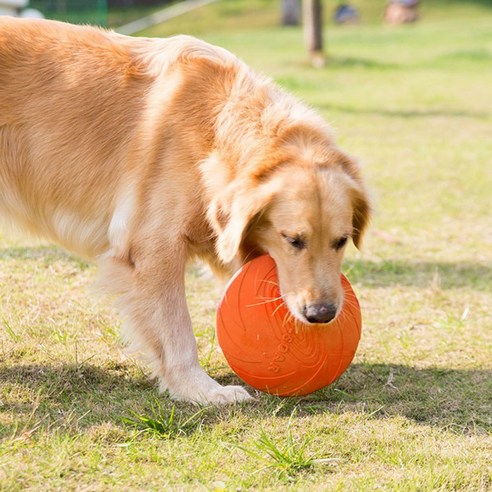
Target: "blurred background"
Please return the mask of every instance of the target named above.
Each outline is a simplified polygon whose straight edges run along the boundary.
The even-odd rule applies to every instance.
[[[459,14],[466,15],[478,15],[485,14],[487,9],[492,7],[492,0],[351,0],[347,2],[335,0],[321,0],[324,10],[325,21],[345,23],[376,23],[381,21],[385,15],[385,11],[389,9],[386,20],[399,19],[415,20],[412,11],[414,7],[423,18],[447,17]],[[21,10],[26,9],[36,9],[46,17],[77,23],[89,23],[115,27],[153,13],[171,5],[182,4],[200,4],[199,0],[178,1],[174,0],[0,0],[0,12],[4,5],[9,8]],[[256,20],[264,24],[270,22],[274,25],[280,22],[287,24],[295,24],[302,9],[302,0],[216,0],[223,6],[219,10],[221,19],[250,11],[250,20],[254,20],[253,11],[257,14]]]

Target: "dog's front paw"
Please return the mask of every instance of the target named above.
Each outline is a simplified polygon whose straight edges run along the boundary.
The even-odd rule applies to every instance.
[[[201,370],[190,371],[185,377],[175,379],[178,384],[167,384],[162,379],[160,386],[161,391],[168,390],[172,399],[183,401],[187,401],[195,404],[206,405],[221,405],[248,401],[255,400],[242,386],[222,386]]]
[[[203,396],[203,401],[199,401],[198,403],[205,404],[220,405],[225,404],[229,404],[239,402],[251,401],[253,398],[243,387],[239,386],[222,386],[218,385],[219,387],[209,392]]]
[[[206,392],[202,389],[192,392],[193,393],[187,392],[185,393],[181,391],[170,392],[171,398],[182,401],[186,401],[200,405],[223,405],[249,401],[255,400],[242,386],[222,386],[214,382],[215,384],[213,388],[208,388]]]

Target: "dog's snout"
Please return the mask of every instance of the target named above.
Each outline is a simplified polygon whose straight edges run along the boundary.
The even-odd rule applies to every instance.
[[[305,305],[303,310],[303,314],[309,323],[328,323],[334,319],[337,313],[337,306],[332,303],[312,303],[314,304]]]

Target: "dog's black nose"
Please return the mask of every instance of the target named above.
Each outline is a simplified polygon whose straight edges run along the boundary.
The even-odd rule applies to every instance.
[[[305,317],[309,323],[327,323],[331,321],[335,318],[337,312],[337,308],[334,304],[330,303],[313,303],[315,304],[305,305],[304,308],[303,313]]]

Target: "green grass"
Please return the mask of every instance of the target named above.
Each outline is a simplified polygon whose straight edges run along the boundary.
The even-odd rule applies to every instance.
[[[254,404],[200,409],[160,397],[142,367],[124,357],[118,339],[119,319],[105,301],[98,301],[90,294],[96,268],[51,246],[20,239],[0,237],[0,490],[310,490],[486,491],[492,489],[492,165],[492,70],[492,2],[424,1],[420,24],[391,29],[378,23],[385,1],[358,1],[364,17],[360,26],[340,27],[326,24],[328,65],[319,71],[307,65],[300,29],[278,27],[276,2],[264,0],[224,0],[150,31],[153,36],[189,31],[230,49],[320,111],[336,127],[341,146],[363,161],[367,179],[375,197],[376,213],[362,253],[350,250],[344,268],[361,302],[364,323],[362,340],[353,364],[335,384],[308,397],[281,399],[262,394]],[[189,296],[202,364],[222,383],[239,383],[218,351],[214,335],[214,316],[218,298],[212,283],[193,266],[188,273]]]
[[[305,436],[300,444],[296,443],[290,430],[280,439],[281,443],[280,445],[272,440],[263,428],[260,432],[259,437],[254,443],[254,449],[240,448],[259,462],[265,462],[265,466],[257,471],[269,470],[269,469],[275,473],[277,479],[286,478],[293,480],[297,475],[314,467],[315,464],[322,461],[312,457],[305,456],[305,450],[311,440]],[[329,462],[327,459],[322,462]]]

